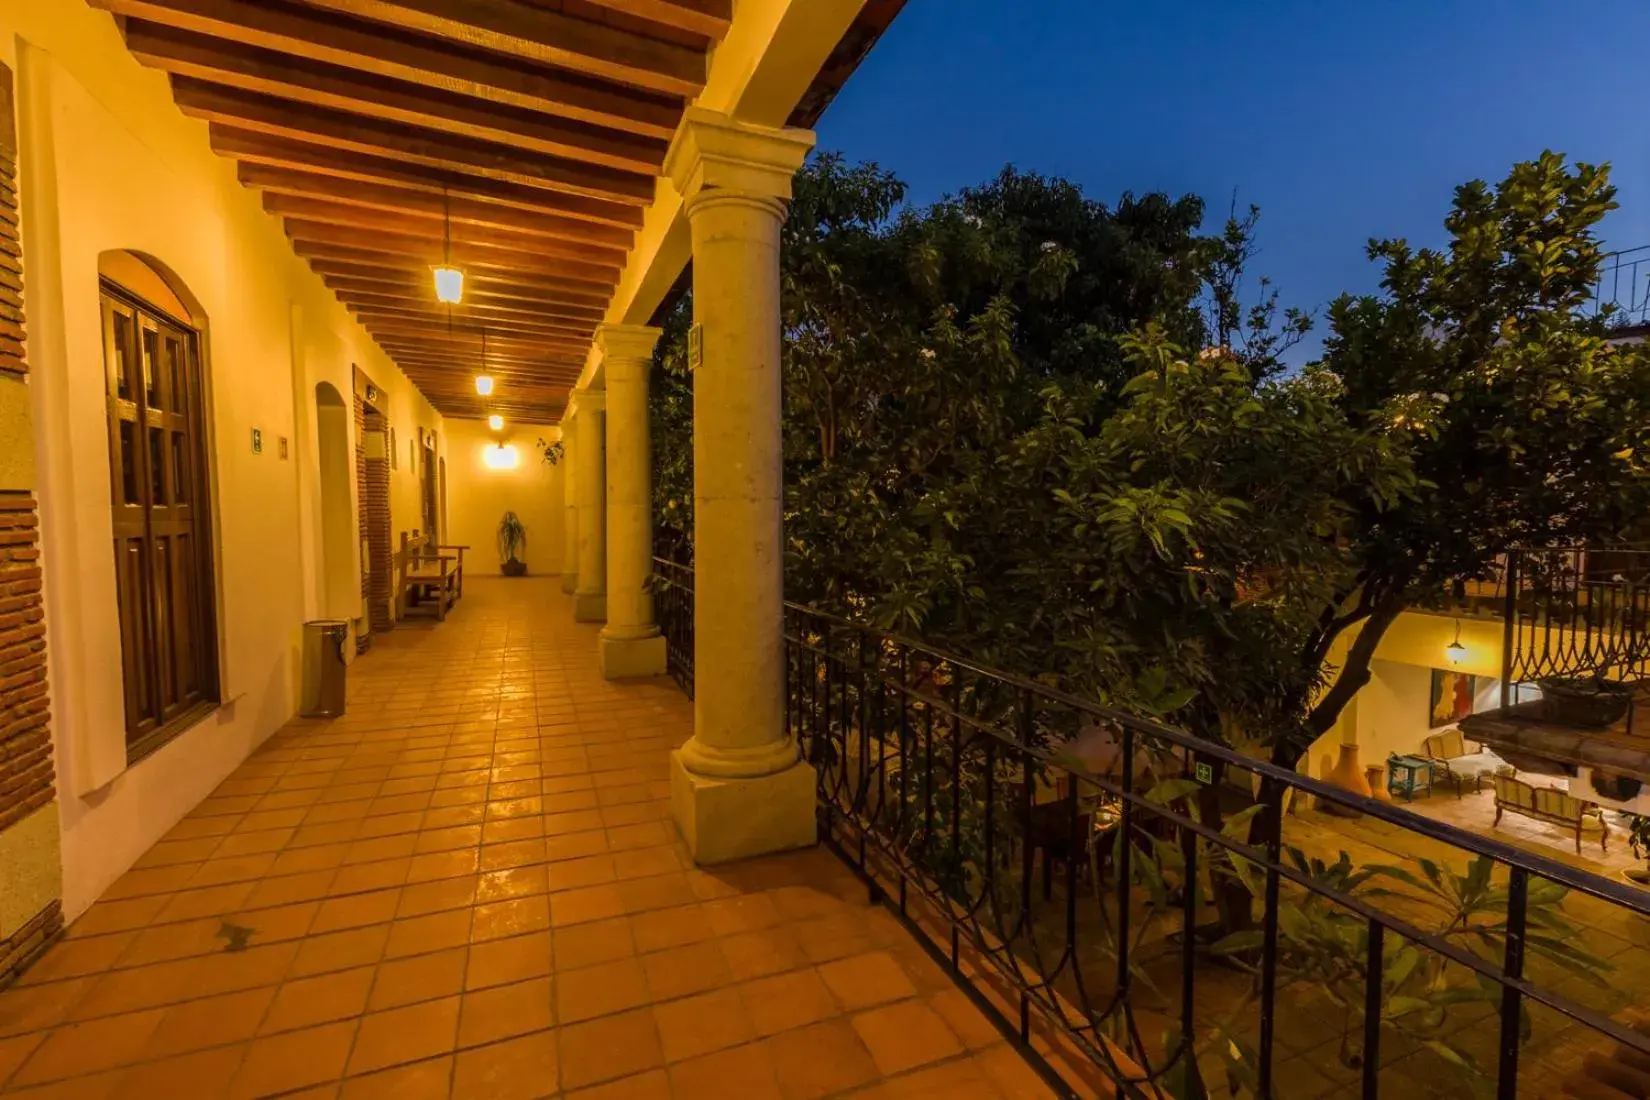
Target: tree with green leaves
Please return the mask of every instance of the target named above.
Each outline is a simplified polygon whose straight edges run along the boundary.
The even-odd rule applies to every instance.
[[[1015,172],[926,208],[904,208],[902,185],[876,167],[817,157],[799,176],[783,247],[787,588],[790,598],[825,605],[1123,707],[1183,723],[1207,736],[1269,745],[1277,762],[1292,765],[1369,678],[1369,659],[1401,611],[1439,599],[1452,583],[1487,576],[1511,546],[1589,543],[1614,536],[1650,502],[1646,467],[1650,358],[1636,345],[1611,344],[1604,321],[1583,315],[1601,260],[1596,226],[1614,204],[1606,170],[1545,153],[1493,187],[1477,181],[1458,190],[1441,250],[1372,242],[1369,254],[1386,265],[1380,293],[1334,302],[1323,361],[1292,372],[1278,358],[1308,323],[1264,286],[1258,305],[1241,302],[1255,221],[1233,217],[1216,237],[1198,235],[1204,208],[1197,200],[1129,196],[1107,208],[1068,183]],[[690,393],[679,339],[664,341],[655,398],[661,522],[684,538],[691,531]]]

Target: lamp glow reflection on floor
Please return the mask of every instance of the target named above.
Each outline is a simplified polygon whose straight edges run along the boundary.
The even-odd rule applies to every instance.
[[[489,469],[502,470],[518,468],[519,463],[519,453],[515,445],[505,444],[500,444],[484,448],[483,457],[484,463]]]

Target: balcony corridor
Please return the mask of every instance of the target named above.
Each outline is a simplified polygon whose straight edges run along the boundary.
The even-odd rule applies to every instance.
[[[634,1097],[1021,1097],[1047,1094],[1013,1049],[832,855],[817,849],[702,872],[687,862],[668,817],[667,753],[691,734],[692,706],[668,681],[611,685],[598,672],[595,627],[577,625],[554,579],[475,579],[446,623],[398,628],[352,667],[347,717],[284,727],[105,893],[16,987],[0,995],[0,1073],[6,1095],[61,1098],[270,1096],[427,1098]]]

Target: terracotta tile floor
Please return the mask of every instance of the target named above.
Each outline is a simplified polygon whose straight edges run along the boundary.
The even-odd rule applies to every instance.
[[[667,753],[691,733],[691,705],[668,681],[611,686],[598,675],[595,628],[575,625],[555,578],[476,581],[445,624],[403,626],[351,667],[348,716],[332,722],[295,722],[277,733],[106,893],[0,1003],[0,1075],[7,1095],[104,1100],[111,1097],[604,1098],[1030,1097],[1048,1094],[1014,1051],[835,858],[821,849],[772,857],[706,873],[690,866],[668,819]]]

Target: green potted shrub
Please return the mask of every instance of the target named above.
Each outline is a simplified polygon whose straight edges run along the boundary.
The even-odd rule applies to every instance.
[[[501,561],[501,573],[506,576],[521,576],[527,573],[526,563],[518,557],[518,552],[524,552],[527,544],[527,528],[514,511],[506,511],[503,516],[498,529],[497,540]]]

